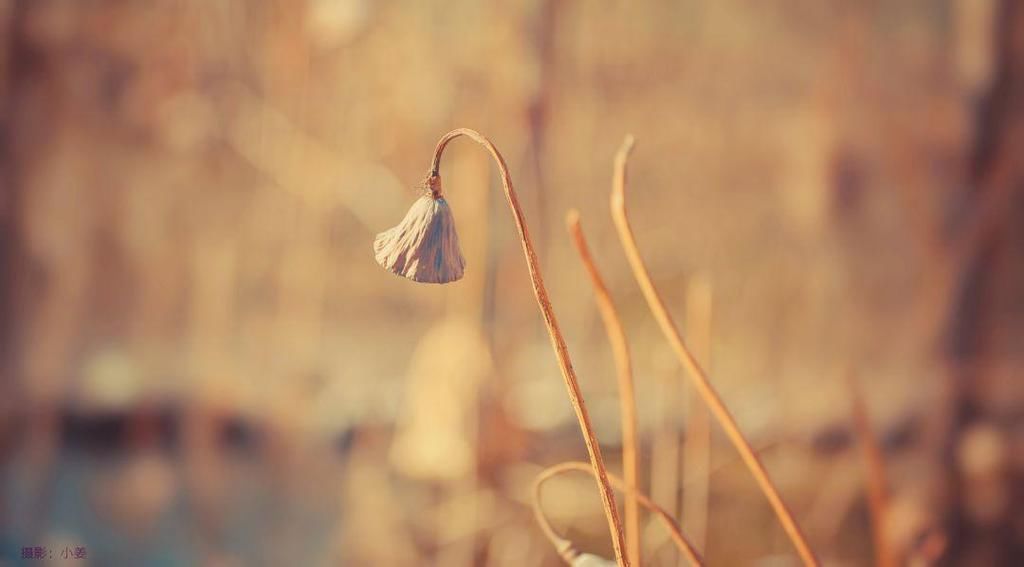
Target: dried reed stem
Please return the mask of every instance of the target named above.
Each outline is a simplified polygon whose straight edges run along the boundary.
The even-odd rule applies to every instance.
[[[687,408],[686,441],[683,447],[683,479],[687,488],[683,491],[682,516],[694,543],[706,553],[707,522],[709,493],[709,476],[711,453],[711,417],[702,400],[688,391],[686,398]],[[691,280],[687,287],[686,302],[686,320],[685,329],[698,361],[705,368],[711,368],[711,351],[712,289],[709,279],[698,275]]]
[[[447,144],[456,137],[465,136],[482,145],[493,157],[500,172],[503,189],[517,228],[536,300],[543,317],[567,390],[579,424],[600,491],[602,503],[608,524],[617,561],[620,567],[628,567],[630,563],[624,552],[623,530],[617,512],[613,493],[597,439],[592,427],[587,409],[573,368],[568,350],[561,332],[541,274],[540,268],[506,163],[496,147],[484,136],[473,130],[461,128],[446,133],[437,144],[430,167],[430,177],[439,177],[440,158]]]
[[[675,518],[680,518],[682,455],[682,448],[684,444],[682,424],[679,408],[682,401],[682,391],[685,384],[674,379],[675,367],[670,371],[664,367],[664,362],[659,358],[657,365],[657,372],[659,376],[654,394],[657,403],[653,408],[655,429],[651,445],[650,466],[650,482],[649,495]],[[678,364],[672,359],[673,366]]]
[[[570,471],[594,472],[586,462],[569,461],[554,465],[541,472],[534,481],[532,493],[532,504],[536,520],[545,535],[568,562],[578,551],[573,548],[572,543],[564,539],[555,532],[543,511],[540,501],[540,494],[543,483],[551,478]],[[681,553],[692,565],[699,566],[703,564],[702,557],[686,537],[672,516],[642,492],[630,487],[622,480],[609,473],[609,478],[613,486],[659,517],[666,527]]]
[[[651,279],[640,254],[626,213],[625,200],[626,171],[628,158],[634,144],[633,136],[627,136],[616,156],[610,208],[621,242],[635,277],[655,318],[674,351],[680,363],[692,379],[694,387],[701,396],[736,448],[771,505],[805,565],[812,566],[820,565],[801,530],[758,457],[738,427],[732,415],[722,401],[703,370],[684,343],[671,316],[666,309]]]
[[[573,209],[567,213],[566,221],[568,230],[593,287],[596,301],[612,350],[617,373],[620,403],[623,452],[623,476],[627,489],[624,504],[625,535],[627,556],[637,566],[641,565],[640,522],[639,504],[637,496],[638,486],[638,454],[637,410],[631,363],[631,356],[624,329],[613,301],[589,250],[580,222],[578,210]]]
[[[869,510],[871,517],[871,527],[875,556],[875,564],[879,567],[894,567],[896,564],[887,540],[886,523],[888,504],[887,481],[883,453],[872,430],[862,390],[857,380],[851,373],[847,377],[852,403],[852,415],[855,429],[861,448],[867,475],[866,482],[867,486]]]

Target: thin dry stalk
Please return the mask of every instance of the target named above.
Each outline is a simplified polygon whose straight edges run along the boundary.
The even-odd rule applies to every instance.
[[[695,544],[706,552],[709,482],[708,472],[710,468],[711,452],[711,416],[699,396],[687,395],[687,406],[686,442],[683,447],[684,481],[688,488],[683,492],[682,517]],[[698,276],[693,278],[687,288],[686,305],[686,331],[698,360],[706,368],[710,367],[711,351],[712,290],[710,281],[705,277]]]
[[[537,522],[546,536],[568,563],[579,553],[570,542],[556,533],[544,513],[540,501],[540,494],[542,486],[547,480],[570,471],[594,472],[586,462],[569,461],[554,465],[541,472],[534,481],[532,493],[532,505]],[[613,486],[638,502],[642,506],[659,517],[669,532],[680,552],[692,565],[699,566],[703,565],[703,560],[700,554],[686,537],[672,516],[642,492],[631,488],[621,479],[609,473],[609,478]]]
[[[819,562],[794,518],[760,460],[738,427],[733,417],[710,382],[707,376],[683,341],[671,316],[666,309],[642,259],[626,214],[625,201],[626,170],[628,158],[634,144],[633,136],[627,136],[616,156],[612,195],[610,204],[612,216],[625,252],[635,277],[659,326],[675,352],[680,363],[692,380],[694,387],[703,399],[736,448],[771,505],[805,565],[818,566]]]
[[[444,135],[437,144],[430,167],[430,178],[439,178],[440,159],[447,144],[456,137],[465,136],[482,145],[494,159],[500,172],[503,189],[514,218],[531,280],[533,291],[544,321],[573,407],[580,427],[600,491],[601,499],[608,524],[617,561],[620,567],[628,567],[630,563],[624,552],[623,530],[617,512],[613,493],[597,439],[573,368],[568,350],[560,329],[542,277],[540,268],[523,214],[505,161],[495,146],[485,137],[476,131],[468,129],[456,129]]]
[[[887,478],[882,450],[872,430],[862,390],[856,379],[851,373],[847,376],[852,402],[852,416],[855,429],[862,452],[867,476],[866,481],[876,564],[880,567],[892,567],[896,564],[886,536],[886,523],[888,504]]]
[[[680,490],[682,482],[682,460],[683,434],[681,416],[679,410],[682,399],[682,388],[685,384],[675,379],[677,363],[672,359],[673,368],[665,368],[664,362],[659,355],[656,372],[661,379],[656,382],[655,396],[656,404],[652,409],[655,427],[651,444],[650,467],[650,496],[674,517],[680,518]],[[661,548],[659,540],[657,550]]]
[[[624,329],[613,301],[589,250],[580,222],[578,210],[570,210],[566,218],[567,228],[593,287],[596,301],[612,350],[617,373],[620,402],[623,451],[623,475],[627,489],[624,509],[626,548],[630,562],[641,566],[640,523],[639,503],[637,498],[638,486],[638,439],[636,403],[630,352]]]

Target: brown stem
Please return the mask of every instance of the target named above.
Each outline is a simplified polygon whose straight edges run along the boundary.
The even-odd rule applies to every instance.
[[[555,464],[541,472],[534,481],[532,493],[532,504],[536,520],[546,536],[564,558],[569,559],[578,552],[572,547],[572,543],[558,535],[551,526],[540,504],[540,494],[543,483],[551,478],[570,471],[594,472],[587,463],[572,461]],[[669,513],[655,503],[646,495],[635,488],[631,488],[623,481],[609,473],[611,484],[660,518],[676,544],[680,552],[692,565],[701,566],[704,562],[699,553],[685,536],[679,526]]]
[[[896,563],[888,543],[886,531],[886,523],[888,503],[887,484],[883,453],[877,439],[872,430],[862,389],[854,376],[850,373],[847,377],[852,401],[852,415],[856,433],[859,440],[866,469],[868,498],[872,536],[874,541],[875,563],[877,567],[894,567]]]
[[[686,442],[683,447],[683,479],[688,488],[683,493],[681,517],[698,549],[706,550],[706,545],[709,485],[708,473],[711,457],[711,416],[706,406],[700,398],[688,392],[686,399],[687,412],[686,423]],[[711,369],[711,348],[712,290],[710,280],[699,275],[689,281],[686,297],[686,320],[684,327],[698,361],[704,368]]]
[[[500,172],[505,195],[514,217],[530,276],[534,294],[544,320],[568,393],[569,398],[575,412],[598,484],[616,558],[620,567],[627,567],[631,564],[623,552],[624,546],[623,530],[617,512],[614,497],[597,439],[592,427],[566,344],[562,335],[544,284],[539,265],[506,163],[494,145],[486,138],[475,130],[460,128],[445,134],[437,144],[431,164],[430,178],[438,178],[441,155],[448,143],[456,137],[465,136],[484,146],[494,159]]]
[[[568,211],[566,221],[568,230],[593,287],[596,301],[612,351],[617,373],[621,415],[623,452],[623,475],[627,489],[627,495],[624,505],[625,532],[627,556],[634,565],[641,565],[639,502],[636,495],[638,486],[637,421],[635,392],[631,364],[631,356],[624,329],[613,301],[589,250],[580,222],[578,210]]]
[[[695,389],[701,396],[737,450],[768,500],[805,565],[815,566],[819,564],[804,535],[761,462],[709,380],[707,376],[683,341],[673,320],[652,281],[638,249],[625,209],[625,192],[627,160],[634,143],[633,136],[627,136],[616,156],[613,184],[610,207],[612,216],[629,263],[651,311],[681,364],[691,378]]]

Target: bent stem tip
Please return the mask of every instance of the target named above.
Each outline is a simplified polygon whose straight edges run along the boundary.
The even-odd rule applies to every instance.
[[[531,503],[536,521],[547,538],[567,563],[571,564],[581,555],[572,542],[558,535],[550,524],[541,504],[541,490],[545,482],[557,476],[574,471],[595,473],[588,463],[573,461],[568,461],[553,465],[544,470],[535,478],[531,493]],[[621,479],[610,473],[608,477],[611,484],[618,490],[635,499],[645,508],[658,517],[666,528],[681,554],[694,566],[703,566],[703,558],[685,535],[678,524],[669,513],[638,489],[631,488]]]

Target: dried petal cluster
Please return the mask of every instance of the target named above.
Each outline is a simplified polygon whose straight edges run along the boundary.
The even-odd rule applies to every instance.
[[[418,199],[398,225],[377,235],[374,243],[375,259],[384,268],[394,273],[420,283],[448,283],[463,278],[465,262],[459,243],[451,208],[443,197],[428,193]]]

